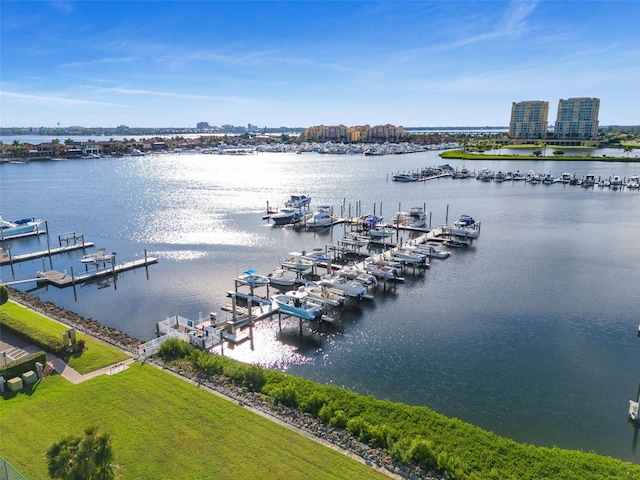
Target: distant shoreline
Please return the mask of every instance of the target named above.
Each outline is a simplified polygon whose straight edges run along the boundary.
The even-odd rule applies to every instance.
[[[483,154],[464,152],[461,150],[449,150],[438,154],[442,158],[448,159],[471,160],[503,160],[518,161],[522,160],[533,161],[585,161],[616,162],[640,163],[640,157],[619,157],[603,156],[597,157],[593,156],[573,155],[555,155],[551,157],[547,156],[524,155],[502,154]]]

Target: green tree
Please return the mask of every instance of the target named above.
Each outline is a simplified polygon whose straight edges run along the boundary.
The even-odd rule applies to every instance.
[[[564,155],[565,152],[562,150],[554,150],[553,153],[554,156],[560,156]]]
[[[72,138],[68,138],[64,141],[65,145],[70,145],[74,142]]]
[[[50,478],[64,480],[110,480],[116,478],[116,467],[113,463],[114,457],[110,437],[107,433],[98,434],[98,428],[93,426],[85,429],[83,436],[68,436],[51,446],[46,453],[46,459]]]
[[[4,305],[8,301],[9,297],[9,293],[7,287],[4,285],[0,285],[0,305]]]
[[[625,145],[623,148],[623,150],[627,155],[628,158],[630,154],[633,150],[633,147],[629,145]]]
[[[542,155],[542,151],[540,150],[534,150],[532,153],[532,155],[536,157],[540,157]]]

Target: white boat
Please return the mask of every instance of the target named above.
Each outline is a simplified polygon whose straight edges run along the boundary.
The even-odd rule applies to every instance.
[[[584,187],[593,187],[596,183],[594,174],[587,174],[584,179],[582,183],[583,188]]]
[[[621,187],[623,182],[622,181],[621,177],[617,175],[616,175],[611,179],[610,183],[610,187],[617,188]]]
[[[320,285],[315,282],[308,282],[303,286],[299,288],[302,289],[306,292],[311,300],[322,305],[328,305],[334,307],[341,307],[345,301],[345,297],[342,292],[335,289],[329,288],[325,285]]]
[[[271,215],[270,218],[274,223],[274,225],[286,225],[291,224],[298,223],[303,216],[309,212],[303,212],[298,209],[289,207],[280,209],[278,213]]]
[[[315,250],[311,252],[307,252],[303,250],[299,255],[303,257],[317,263],[321,262],[322,263],[331,262],[333,259],[330,254],[321,249]],[[292,254],[296,252],[292,252]]]
[[[385,225],[378,224],[374,228],[370,229],[368,233],[370,237],[377,238],[387,238],[393,236],[397,231],[393,228]]]
[[[397,259],[401,261],[406,263],[417,264],[421,264],[426,263],[427,257],[425,254],[418,253],[414,251],[406,250],[408,249],[400,248],[402,249],[392,250],[392,256]]]
[[[434,247],[430,245],[417,244],[403,247],[407,250],[416,252],[416,253],[425,255],[429,257],[434,258],[444,259],[450,257],[450,252],[442,250],[438,250]]]
[[[332,207],[328,205],[320,205],[317,209],[307,221],[306,219],[306,226],[312,228],[317,228],[331,226],[333,222]]]
[[[365,287],[360,282],[343,277],[331,277],[329,276],[318,281],[318,285],[322,286],[326,286],[329,288],[334,288],[342,292],[345,296],[361,298],[365,295]]]
[[[305,207],[309,205],[311,201],[311,197],[306,195],[291,195],[290,199],[285,202],[285,207],[296,208],[300,208]]]
[[[378,264],[376,263],[365,262],[364,268],[366,272],[380,279],[385,280],[389,280],[404,281],[403,277],[398,276],[397,269],[391,266]]]
[[[629,419],[635,423],[637,423],[639,419],[638,415],[639,405],[639,401],[629,400]]]
[[[351,266],[346,266],[334,272],[337,277],[343,277],[348,279],[357,281],[366,287],[373,286],[377,285],[377,281],[376,277],[364,270]]]
[[[46,233],[46,228],[43,220],[37,220],[33,218],[29,219],[22,219],[14,221],[3,220],[0,214],[0,238],[6,239],[24,236],[41,234]]]
[[[271,282],[267,276],[259,275],[256,270],[251,269],[243,272],[244,273],[235,279],[236,284],[245,285],[252,287],[265,286]]]
[[[417,180],[416,176],[412,174],[408,173],[400,173],[402,174],[397,174],[392,176],[392,180],[398,182],[413,182]]]
[[[425,228],[427,220],[427,216],[422,207],[412,207],[409,212],[407,222],[406,222],[409,227],[418,228]]]
[[[566,184],[572,183],[571,182],[573,177],[571,173],[565,172],[564,171],[561,175],[560,179],[559,179],[561,183]]]
[[[279,294],[272,297],[278,306],[280,310],[291,314],[297,317],[308,320],[320,320],[324,312],[322,306],[308,300],[308,294],[304,291],[297,290],[288,292],[284,294]]]
[[[630,176],[626,184],[626,188],[631,189],[640,189],[640,177],[637,175],[634,175]]]
[[[144,153],[138,149],[132,149],[130,153],[131,156],[143,156],[146,154]]]
[[[442,228],[443,232],[448,234],[462,237],[466,237],[474,239],[478,238],[480,231],[477,227],[475,220],[471,217],[467,215],[462,215],[458,221],[454,222],[454,226],[443,225]]]
[[[266,276],[269,280],[269,284],[273,286],[279,290],[289,290],[294,289],[303,284],[304,284],[304,280],[301,280],[295,273],[290,270],[282,269],[276,269],[271,273]]]
[[[299,271],[306,271],[311,270],[315,263],[315,262],[309,259],[304,257],[300,254],[296,252],[292,252],[290,257],[281,261],[282,268]]]

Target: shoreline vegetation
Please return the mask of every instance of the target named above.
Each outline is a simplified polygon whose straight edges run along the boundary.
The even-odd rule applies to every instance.
[[[3,430],[2,455],[19,468],[34,472],[33,458],[41,458],[47,446],[58,440],[57,436],[70,434],[68,421],[50,428],[51,412],[69,409],[69,397],[84,398],[89,405],[85,411],[74,413],[80,426],[92,421],[102,421],[101,431],[114,430],[114,448],[125,478],[140,478],[146,462],[155,462],[169,453],[138,450],[142,439],[122,431],[122,423],[130,426],[132,397],[145,397],[140,406],[142,416],[172,408],[187,409],[194,422],[193,427],[175,426],[173,414],[146,420],[145,425],[154,442],[160,442],[156,437],[189,435],[195,443],[205,440],[205,448],[213,452],[222,447],[206,423],[213,406],[199,397],[207,389],[260,414],[291,426],[355,456],[367,465],[397,478],[449,479],[560,479],[564,480],[640,478],[640,466],[594,453],[522,444],[453,418],[448,418],[426,407],[408,405],[356,394],[338,387],[325,385],[198,350],[183,342],[169,340],[152,363],[197,385],[198,389],[186,391],[181,385],[178,399],[175,385],[169,384],[161,370],[138,362],[125,372],[112,377],[103,376],[79,385],[68,385],[57,376],[51,377],[52,386],[45,382],[34,385],[28,395],[4,393],[2,415]],[[141,341],[15,289],[10,289],[10,299],[18,304],[132,353]],[[229,412],[233,419],[221,418],[219,410],[215,422],[235,422],[234,427],[251,431],[254,420]],[[229,470],[224,461],[215,465],[217,478],[249,478],[251,473],[242,474]],[[321,474],[316,464],[304,478],[349,478],[328,469]],[[197,478],[201,473],[199,463],[190,467],[188,462],[181,466],[183,477]],[[244,440],[240,438],[225,449],[241,459],[248,451],[242,448]],[[182,456],[185,449],[174,440],[157,444],[158,449],[174,447]],[[18,419],[26,417],[34,432],[22,429]],[[252,451],[252,461],[261,462],[260,455]],[[0,310],[0,321],[6,314],[3,306]],[[107,410],[108,416],[95,414]],[[268,457],[268,462],[281,460]]]
[[[555,149],[556,152],[563,152],[562,154],[556,154],[552,156],[544,156],[541,151],[537,155],[535,151],[531,155],[505,154],[475,153],[457,149],[458,150],[449,150],[439,153],[440,157],[446,159],[473,160],[509,160],[560,161],[589,161],[640,163],[640,157],[629,157],[609,156],[603,155],[598,157],[589,155],[565,155],[563,151],[559,149]]]

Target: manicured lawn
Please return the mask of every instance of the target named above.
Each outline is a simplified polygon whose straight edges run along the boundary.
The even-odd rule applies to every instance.
[[[107,344],[92,337],[86,336],[79,332],[76,338],[85,340],[85,350],[78,354],[72,355],[65,359],[69,365],[81,374],[85,374],[103,367],[120,362],[130,357],[129,355]],[[52,320],[22,306],[13,302],[8,302],[0,307],[0,310],[26,324],[55,337],[60,339],[62,332],[69,330],[66,326]]]
[[[50,376],[31,390],[4,398],[0,406],[0,454],[30,480],[48,479],[44,455],[48,447],[67,435],[80,435],[86,426],[98,424],[100,432],[110,433],[121,479],[274,479],[373,479],[386,477],[370,468],[213,394],[149,365],[135,363],[128,370],[113,376],[104,375],[78,385],[71,384],[58,375]]]

